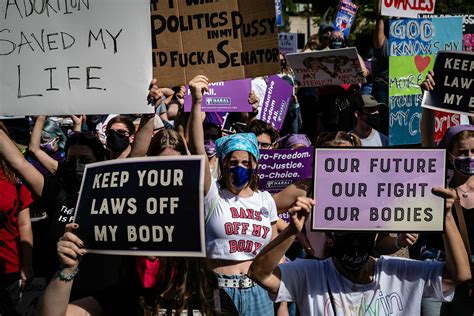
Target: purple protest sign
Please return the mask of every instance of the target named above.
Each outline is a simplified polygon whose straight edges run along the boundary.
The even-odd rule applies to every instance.
[[[272,125],[275,129],[280,130],[283,124],[293,92],[293,87],[286,81],[277,75],[268,76],[267,85],[267,89],[265,94],[264,101],[259,116],[260,119]]]
[[[202,102],[202,112],[251,112],[252,108],[248,101],[248,96],[251,89],[251,79],[243,79],[241,80],[234,80],[211,83],[209,85],[209,91],[204,94]],[[191,112],[192,99],[189,87],[186,85],[186,93],[184,106],[185,112]]]
[[[443,231],[444,223],[444,200],[430,193],[433,186],[443,187],[445,182],[445,149],[343,149],[317,149],[315,163],[315,180],[316,205],[313,210],[311,228],[317,230],[384,231],[405,231],[409,232],[424,231]]]
[[[258,186],[260,190],[268,191],[272,193],[276,193],[282,190],[291,184],[302,179],[311,178],[313,175],[313,147],[305,147],[307,148],[291,149],[269,150],[260,150],[259,169],[258,173],[259,181]]]

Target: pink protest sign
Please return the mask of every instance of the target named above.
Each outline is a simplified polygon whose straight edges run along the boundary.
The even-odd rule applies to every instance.
[[[445,185],[445,149],[341,149],[316,149],[315,168],[315,185],[316,205],[313,210],[311,228],[315,230],[346,231],[393,231],[398,232],[443,231],[444,223],[444,200],[432,194],[431,188]]]

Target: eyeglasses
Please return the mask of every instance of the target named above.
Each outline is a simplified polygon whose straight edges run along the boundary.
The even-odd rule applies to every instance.
[[[131,136],[130,135],[129,131],[121,129],[113,130],[115,129],[110,129],[106,131],[107,138],[115,133],[122,136],[127,137]]]
[[[260,149],[269,149],[273,146],[272,145],[271,143],[266,143],[258,142],[258,145]]]

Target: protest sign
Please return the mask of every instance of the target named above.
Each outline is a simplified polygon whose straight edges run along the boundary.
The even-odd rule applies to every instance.
[[[456,126],[461,124],[461,118],[459,114],[448,113],[439,111],[434,111],[435,119],[435,132],[434,139],[436,143],[439,143],[442,139],[447,130],[451,127]]]
[[[474,51],[474,15],[463,15],[463,50],[466,51],[470,52]]]
[[[297,33],[279,33],[279,46],[280,52],[284,54],[295,53],[297,52],[298,42],[297,37],[298,39]]]
[[[144,0],[118,2],[110,0],[99,1],[80,0],[76,1],[4,1],[0,8],[1,25],[0,30],[0,115],[30,115],[128,113],[143,113],[152,111],[146,104],[146,91],[152,75],[149,11],[149,2]]]
[[[361,76],[362,69],[358,57],[356,48],[352,47],[351,48],[337,49],[290,54],[286,55],[289,64],[294,71],[296,76],[296,80],[300,83],[299,87],[315,87],[335,85],[366,83],[365,78]]]
[[[152,40],[154,76],[158,81],[158,86],[173,86],[187,84],[194,76],[204,74],[213,82],[249,78],[270,74],[277,73],[280,67],[275,9],[274,0],[258,0],[200,1],[172,0],[168,1],[151,1]]]
[[[421,120],[421,102],[420,97],[422,92],[419,86],[425,78],[428,71],[433,69],[435,55],[439,50],[446,49],[462,50],[462,17],[434,17],[432,18],[406,19],[390,20],[389,33],[389,103],[390,110],[389,141],[390,145],[416,144],[421,142],[419,124]]]
[[[420,14],[429,14],[434,12],[435,6],[435,0],[420,1],[414,0],[406,0],[402,1],[398,0],[380,0],[381,4],[381,14],[385,16],[396,17],[401,17],[416,18]]]
[[[205,256],[203,198],[204,156],[180,156],[178,161],[175,157],[155,157],[126,159],[87,164],[74,217],[79,226],[78,233],[86,245],[88,252],[106,254],[153,256]]]
[[[337,12],[334,24],[335,31],[341,31],[346,39],[349,36],[350,30],[354,21],[358,7],[357,5],[353,3],[349,0],[341,0],[339,4],[338,12]]]
[[[292,149],[260,150],[259,168],[258,173],[259,180],[258,185],[259,189],[275,193],[279,192],[289,185],[293,183],[313,176],[313,171],[314,151],[313,147],[305,147],[307,148]]]
[[[251,87],[251,79],[243,79],[241,80],[233,80],[221,82],[209,83],[209,91],[204,93],[202,100],[202,112],[252,112],[252,107],[248,102],[248,97]],[[186,90],[187,92],[185,98],[184,108],[186,112],[190,112],[192,105],[192,96],[189,88],[187,85]]]
[[[453,113],[464,114],[471,115],[474,111],[474,89],[472,88],[474,79],[474,53],[466,52],[439,52],[436,58],[434,69],[435,74],[434,79],[436,84],[433,91],[425,92],[423,99],[423,107]]]
[[[421,137],[420,126],[422,114],[421,102],[422,100],[422,94],[417,95],[395,96],[389,97],[390,112],[389,113],[389,144],[392,145],[421,143]]]
[[[258,118],[268,123],[278,130],[281,130],[293,93],[293,87],[286,81],[277,75],[267,77],[267,88],[261,110],[259,111]]]
[[[277,26],[283,26],[283,15],[282,10],[283,12],[282,5],[282,1],[280,0],[275,0],[275,6],[276,18],[276,22]]]
[[[444,187],[445,179],[445,149],[439,149],[349,149],[316,149],[315,166],[315,183],[314,190],[317,202],[312,214],[312,230],[320,230],[379,231],[404,231],[408,232],[427,231],[442,231],[444,227],[444,199],[431,194],[432,187]]]

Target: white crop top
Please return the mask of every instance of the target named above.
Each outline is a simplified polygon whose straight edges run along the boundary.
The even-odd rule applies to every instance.
[[[257,191],[250,197],[243,198],[235,195],[226,189],[222,188],[217,181],[212,181],[211,187],[205,198],[206,236],[206,246],[208,258],[240,261],[251,260],[258,254],[260,250],[270,242],[272,238],[272,229],[271,225],[278,220],[276,205],[272,196],[266,191]]]

